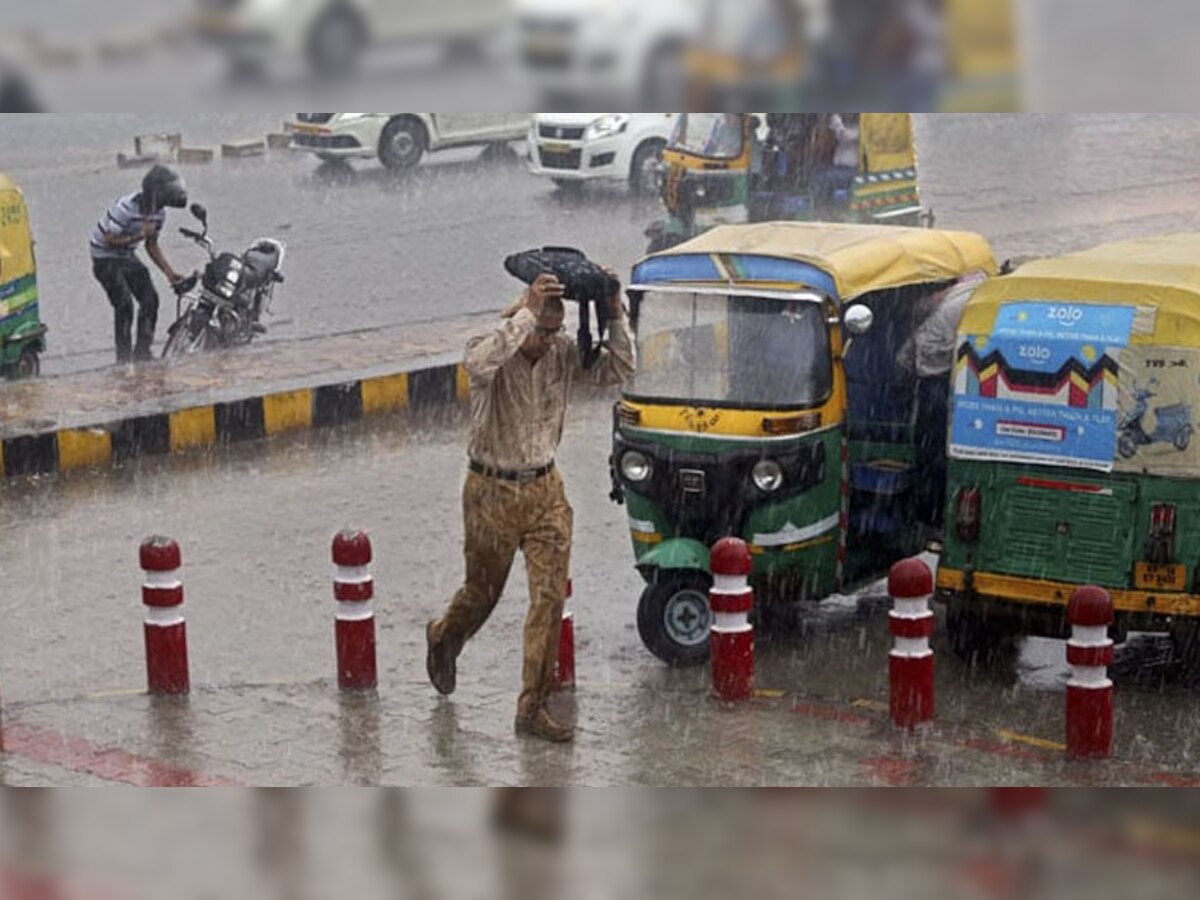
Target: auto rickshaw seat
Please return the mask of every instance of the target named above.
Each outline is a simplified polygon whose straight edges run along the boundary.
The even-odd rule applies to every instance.
[[[853,490],[887,496],[896,496],[907,492],[912,486],[912,463],[902,460],[884,458],[853,464],[851,468],[851,479]]]

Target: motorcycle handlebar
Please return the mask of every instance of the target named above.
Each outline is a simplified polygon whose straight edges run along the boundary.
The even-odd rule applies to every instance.
[[[203,239],[203,235],[187,228],[180,228],[179,231],[185,237],[198,242]]]

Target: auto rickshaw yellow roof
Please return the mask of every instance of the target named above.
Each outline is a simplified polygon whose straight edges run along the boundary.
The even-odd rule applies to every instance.
[[[17,184],[4,172],[0,169],[0,191],[19,189],[18,188]]]
[[[752,224],[718,226],[671,249],[647,256],[646,260],[683,256],[711,255],[722,269],[721,260],[743,256],[767,257],[801,263],[820,269],[833,279],[839,299],[846,301],[876,290],[953,279],[978,269],[993,275],[998,270],[989,244],[982,236],[969,232],[895,226],[810,222],[773,222]],[[731,275],[729,280],[742,281]]]
[[[1134,335],[1132,340],[1200,347],[1200,233],[1179,233],[1105,244],[1081,252],[1029,262],[1007,277],[990,280],[976,291],[964,312],[960,330],[966,333],[985,333],[990,330],[1000,306],[1007,302],[1034,300],[1124,305],[1155,309],[1154,334]]]

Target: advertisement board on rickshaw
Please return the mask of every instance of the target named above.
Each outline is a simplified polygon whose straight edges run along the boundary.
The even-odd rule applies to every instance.
[[[961,324],[953,385],[946,535],[938,578],[939,593],[949,605],[949,627],[954,647],[965,654],[994,650],[1004,640],[1018,634],[1066,635],[1065,606],[1075,586],[1098,583],[1113,594],[1119,630],[1169,631],[1184,662],[1200,662],[1197,628],[1200,616],[1200,442],[1194,440],[1200,388],[1200,235],[1174,235],[1106,245],[1060,258],[1037,261],[980,288],[968,304]]]
[[[969,273],[997,271],[986,240],[972,233],[871,225],[783,222],[719,226],[682,245],[648,256],[635,266],[631,279],[631,317],[637,337],[638,366],[614,411],[613,494],[626,504],[636,567],[647,583],[636,613],[639,633],[648,649],[669,664],[697,663],[708,655],[708,547],[729,534],[747,540],[754,559],[752,578],[761,616],[787,618],[800,600],[818,600],[884,573],[892,562],[922,549],[925,531],[919,521],[915,387],[898,360],[916,325],[916,310],[926,294]]]
[[[922,210],[917,180],[917,159],[911,116],[906,113],[846,113],[838,122],[853,135],[855,166],[834,166],[838,138],[830,115],[802,113],[680,113],[662,160],[661,198],[667,217],[646,230],[651,240],[648,252],[665,249],[717,225],[769,221],[837,221],[907,225],[932,224],[931,218]]]
[[[0,171],[0,375],[9,378],[22,378],[36,376],[39,370],[39,354],[44,350],[46,329],[39,319],[39,303],[34,244],[27,207],[22,192],[12,179]]]

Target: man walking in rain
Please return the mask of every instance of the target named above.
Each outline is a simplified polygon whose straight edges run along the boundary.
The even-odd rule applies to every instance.
[[[554,719],[546,707],[556,661],[569,564],[573,517],[553,456],[562,437],[565,409],[575,379],[598,385],[618,384],[634,373],[635,353],[618,286],[607,299],[611,318],[609,344],[590,368],[583,370],[576,342],[563,334],[563,286],[554,276],[543,274],[534,281],[495,331],[468,341],[464,363],[470,379],[471,428],[468,473],[463,490],[465,581],[441,617],[427,624],[427,670],[434,688],[448,696],[456,687],[456,660],[464,645],[488,619],[502,593],[517,550],[523,551],[528,575],[530,602],[524,628],[524,663],[515,725],[517,733],[557,742],[573,740],[573,728]]]

